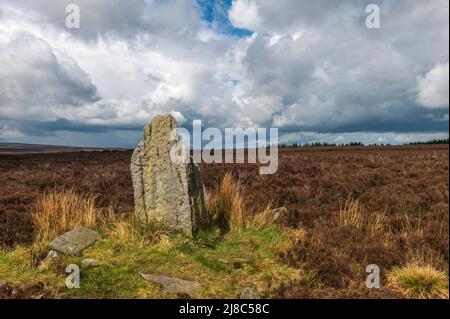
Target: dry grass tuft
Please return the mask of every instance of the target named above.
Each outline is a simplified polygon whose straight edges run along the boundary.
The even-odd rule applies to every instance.
[[[249,228],[259,230],[261,230],[271,225],[275,224],[282,218],[283,210],[273,208],[273,204],[270,202],[264,209],[256,212],[250,215],[246,220],[244,228]]]
[[[106,218],[99,209],[95,206],[95,196],[89,195],[77,194],[72,190],[61,192],[51,192],[45,193],[38,198],[34,209],[31,215],[34,226],[36,236],[35,243],[47,243],[63,233],[70,230],[79,225],[87,227],[92,227],[104,223]]]
[[[353,227],[357,229],[364,229],[368,231],[372,234],[376,232],[383,232],[385,227],[385,221],[386,219],[385,212],[377,212],[369,214],[365,212],[364,208],[356,198],[349,197],[346,201],[343,207],[340,208],[339,214],[339,218],[338,223],[340,227]]]
[[[429,265],[410,264],[404,267],[396,267],[388,274],[389,283],[392,287],[399,290],[403,294],[410,298],[418,298],[422,299],[427,298],[449,298],[448,282],[448,278],[445,273],[437,270]]]
[[[260,210],[250,211],[246,209],[246,204],[241,194],[242,190],[241,184],[233,178],[232,173],[226,173],[223,178],[218,191],[213,193],[207,192],[206,197],[207,205],[213,216],[214,222],[223,231],[233,230],[252,229],[260,230],[276,222],[281,216],[281,211],[272,209],[274,204],[270,203]]]
[[[223,231],[234,230],[232,229],[240,228],[244,223],[244,201],[240,193],[240,184],[234,180],[231,174],[227,172],[224,176],[222,180],[218,191],[213,193],[207,193],[206,197],[207,205],[211,213],[212,213],[215,224]]]
[[[422,236],[424,233],[423,227],[423,223],[425,218],[420,213],[419,216],[414,221],[410,218],[408,214],[406,214],[402,221],[402,226],[401,228],[405,237],[412,235],[418,236]]]
[[[112,207],[101,209],[96,206],[96,196],[90,195],[79,194],[72,190],[60,192],[55,191],[42,194],[37,200],[33,211],[31,215],[35,231],[35,239],[32,244],[28,249],[30,264],[33,267],[38,265],[44,258],[48,250],[48,244],[55,238],[79,225],[90,228],[96,228],[100,231],[105,231],[110,237],[121,241],[134,243],[141,247],[158,244],[167,237],[169,233],[164,225],[160,223],[151,223],[143,224],[138,221],[135,216],[120,218],[116,215]]]
[[[110,223],[107,230],[109,237],[114,238],[120,241],[137,244],[140,248],[158,244],[162,241],[166,240],[170,233],[166,225],[156,222],[144,224],[138,221],[136,217],[133,214],[131,217],[122,219],[117,219]]]
[[[344,227],[350,226],[360,230],[364,224],[364,219],[362,211],[362,207],[357,199],[352,199],[354,198],[349,197],[346,201],[344,205],[339,212],[339,226]]]
[[[216,224],[224,231],[240,228],[244,223],[244,201],[241,195],[240,190],[241,187],[239,183],[235,181],[230,173],[224,175],[218,191],[219,192],[211,193],[207,193],[206,197],[207,205],[212,214]]]

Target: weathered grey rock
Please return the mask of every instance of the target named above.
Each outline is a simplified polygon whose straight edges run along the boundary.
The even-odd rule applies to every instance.
[[[82,255],[83,250],[93,245],[96,241],[98,237],[98,233],[82,226],[77,226],[72,230],[63,234],[54,240],[50,245],[51,249],[64,254],[69,255]]]
[[[61,261],[61,258],[59,254],[54,250],[50,250],[47,255],[45,259],[39,264],[38,269],[40,271],[41,271],[54,267],[58,266]]]
[[[92,258],[86,258],[81,261],[81,267],[84,268],[92,268],[97,267],[103,265],[103,263],[102,262]]]
[[[146,274],[141,274],[143,278],[161,286],[163,293],[172,294],[186,294],[190,296],[194,295],[201,289],[201,285],[197,282],[184,280],[177,278],[162,275]]]
[[[239,298],[242,299],[259,299],[259,295],[252,289],[253,288],[247,287],[241,293]]]
[[[170,228],[176,230],[181,230],[188,234],[192,234],[207,227],[210,222],[210,216],[205,205],[203,185],[198,167],[191,159],[190,163],[171,161],[171,151],[175,149],[180,141],[176,133],[176,121],[172,115],[164,115],[155,117],[144,129],[143,139],[133,153],[130,166],[133,180],[135,203],[135,211],[138,218],[142,221],[156,221],[164,223]]]
[[[144,146],[144,142],[142,140],[137,146],[132,155],[130,168],[133,184],[134,191],[135,213],[139,220],[145,221],[147,219],[146,210],[145,200],[144,177],[146,174],[146,166]]]

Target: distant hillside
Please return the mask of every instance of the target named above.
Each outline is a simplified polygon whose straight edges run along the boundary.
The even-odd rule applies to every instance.
[[[13,143],[0,143],[0,154],[25,154],[48,153],[63,153],[70,152],[93,151],[100,151],[123,150],[127,150],[122,148],[103,148],[81,147],[62,146],[54,145],[43,145],[35,144]]]

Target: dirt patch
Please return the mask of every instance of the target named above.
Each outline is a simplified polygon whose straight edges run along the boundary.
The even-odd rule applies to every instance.
[[[23,286],[9,283],[0,284],[0,299],[39,299],[54,298],[54,292],[52,292],[45,283],[41,282],[36,282],[28,285]]]

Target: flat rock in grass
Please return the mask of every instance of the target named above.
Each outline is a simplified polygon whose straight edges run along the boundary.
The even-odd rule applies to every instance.
[[[76,255],[80,256],[86,248],[90,247],[97,241],[98,237],[98,233],[82,226],[77,226],[72,230],[63,234],[55,239],[50,245],[51,249],[66,255]]]
[[[248,287],[241,292],[241,293],[239,297],[241,299],[259,299],[259,297],[258,293],[253,290],[252,288]]]
[[[201,289],[201,285],[198,283],[193,281],[189,281],[173,277],[166,276],[162,275],[146,274],[142,274],[143,278],[161,286],[163,293],[172,294],[183,295],[187,295],[191,296],[195,294],[199,290]]]
[[[87,258],[81,261],[81,267],[84,268],[92,268],[97,267],[102,265],[104,264],[100,261],[92,258]]]

